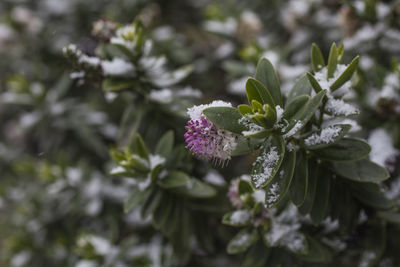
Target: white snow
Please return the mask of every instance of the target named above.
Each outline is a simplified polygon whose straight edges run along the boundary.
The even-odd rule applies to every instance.
[[[254,190],[253,195],[254,198],[256,202],[264,203],[265,202],[265,198],[266,192],[264,190],[260,189],[261,190]]]
[[[394,147],[392,138],[387,131],[382,128],[377,128],[372,131],[369,136],[368,141],[371,147],[371,152],[369,156],[372,161],[384,167],[386,167],[390,170],[393,170],[393,165],[392,167],[390,163],[395,161],[395,158],[399,155],[399,151]]]
[[[221,100],[216,100],[209,104],[204,104],[196,106],[194,106],[190,108],[188,108],[187,113],[190,117],[192,120],[196,120],[200,119],[203,110],[210,107],[232,107],[232,104]]]
[[[246,210],[236,210],[238,211],[234,211],[230,217],[230,222],[234,224],[243,224],[247,223],[250,219],[251,218],[251,214],[250,211]]]
[[[249,129],[246,131],[242,131],[242,133],[245,137],[246,136],[258,133],[264,130],[264,128],[254,123],[248,118],[245,116],[240,119],[239,120],[239,124],[243,125],[244,126]]]
[[[170,103],[173,99],[173,94],[171,90],[167,88],[159,90],[153,90],[149,93],[148,98],[156,102],[158,102],[164,104]]]
[[[110,61],[102,61],[101,64],[103,71],[104,75],[109,76],[121,76],[129,74],[133,72],[134,72],[135,68],[132,63],[128,62],[121,58],[114,58]]]
[[[218,185],[225,185],[226,183],[222,175],[220,175],[217,171],[213,170],[210,170],[206,175],[203,180],[211,184]]]
[[[336,139],[334,138],[338,137],[342,130],[342,128],[338,126],[332,126],[325,128],[319,133],[315,133],[310,136],[304,140],[304,143],[308,146],[313,146],[323,144],[327,144],[332,143]]]
[[[150,161],[150,168],[152,169],[158,165],[163,164],[165,162],[165,158],[159,155],[152,155],[152,153],[149,157]]]
[[[303,127],[303,123],[301,121],[297,121],[296,123],[291,130],[287,133],[283,135],[283,138],[286,139],[294,135],[295,134]]]

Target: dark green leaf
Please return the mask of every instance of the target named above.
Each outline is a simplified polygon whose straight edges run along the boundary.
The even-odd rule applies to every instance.
[[[130,89],[134,88],[136,84],[132,81],[127,80],[111,79],[104,79],[102,83],[102,90],[106,92],[113,92]]]
[[[146,195],[147,191],[145,190],[142,191],[138,189],[140,188],[134,187],[127,198],[124,203],[124,212],[127,213],[136,207],[143,199]]]
[[[216,195],[217,191],[211,186],[207,184],[196,179],[192,178],[190,182],[184,186],[175,188],[174,189],[175,192],[181,194],[194,198],[208,198],[213,197]]]
[[[307,236],[307,240],[309,245],[309,253],[306,255],[299,255],[300,258],[306,261],[311,262],[330,262],[332,259],[332,254],[330,250],[329,250],[323,245],[315,239],[310,236]]]
[[[371,149],[369,145],[365,142],[361,140],[357,139],[349,138],[343,138],[334,144],[328,147],[316,150],[312,150],[316,155],[322,159],[333,161],[354,161],[362,159],[368,156]]]
[[[319,177],[319,171],[320,167],[319,164],[315,163],[316,162],[311,162],[311,164],[309,164],[308,173],[309,173],[308,178],[308,182],[307,193],[305,199],[303,203],[299,208],[300,213],[304,215],[309,213],[311,210],[314,202],[316,191],[317,180]]]
[[[304,111],[303,107],[307,105],[310,100],[310,97],[307,95],[301,95],[292,99],[287,105],[281,117],[289,121],[296,116],[298,112],[300,112],[303,108],[303,112]]]
[[[234,150],[231,152],[231,156],[236,156],[250,153],[257,149],[262,143],[264,141],[261,139],[249,138],[245,138],[241,136],[239,136],[237,140],[237,144]]]
[[[164,134],[158,142],[155,151],[155,153],[164,157],[165,158],[167,158],[171,153],[173,148],[174,140],[174,134],[172,130],[170,130]]]
[[[241,195],[247,193],[253,193],[254,190],[253,189],[250,183],[244,180],[240,180],[239,182],[238,189],[239,195]]]
[[[282,107],[281,91],[280,89],[279,80],[274,69],[274,68],[269,60],[265,58],[261,58],[258,63],[256,70],[256,73],[255,78],[262,83],[269,92],[273,99],[276,104],[281,106]]]
[[[166,188],[171,188],[180,187],[185,185],[189,183],[191,179],[188,175],[183,172],[179,171],[172,171],[165,177],[159,180],[159,183],[161,187]]]
[[[243,267],[262,267],[266,266],[271,250],[271,249],[266,248],[262,241],[258,241],[255,245],[250,248],[246,255],[242,264]]]
[[[157,188],[158,187],[153,187],[149,193],[147,195],[143,203],[141,210],[141,215],[142,219],[148,218],[147,217],[151,214],[152,214],[159,204],[162,198],[162,191]]]
[[[324,174],[319,176],[317,179],[316,191],[313,205],[310,214],[312,221],[317,225],[322,222],[325,218],[328,210],[330,197],[331,179],[331,174],[325,172]]]
[[[266,142],[260,150],[260,152],[254,164],[251,177],[253,186],[258,189],[264,187],[270,183],[277,172],[282,162],[284,156],[285,150],[285,142],[282,137],[273,136]]]
[[[380,211],[379,213],[378,211],[378,216],[388,222],[396,224],[400,224],[400,213],[392,211]]]
[[[241,134],[243,130],[244,132],[246,129],[243,125],[239,123],[239,120],[244,117],[242,117],[238,110],[232,107],[211,107],[203,110],[203,114],[211,121],[221,128],[229,131],[234,133]]]
[[[296,168],[294,174],[293,180],[289,189],[292,202],[297,206],[299,206],[303,204],[305,200],[307,195],[308,181],[308,160],[306,155],[304,151],[303,152],[299,152],[299,156],[297,160]]]
[[[380,188],[377,184],[371,183],[360,183],[352,182],[350,183],[352,190],[352,195],[364,204],[378,209],[389,209],[394,206],[392,205],[394,204],[392,200],[387,199],[383,193],[381,192]]]
[[[335,170],[337,174],[348,179],[359,182],[369,182],[378,183],[385,180],[390,176],[387,170],[379,165],[376,164],[366,159],[352,162],[334,162],[333,165]]]

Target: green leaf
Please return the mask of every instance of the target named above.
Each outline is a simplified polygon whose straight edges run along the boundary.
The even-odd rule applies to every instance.
[[[253,186],[257,189],[262,188],[268,185],[279,169],[283,159],[285,151],[285,143],[282,137],[272,136],[263,146],[260,150],[259,156],[257,158],[253,166],[251,178]]]
[[[239,105],[238,104],[238,109],[239,111],[243,116],[249,114],[253,114],[253,111],[251,107],[247,105],[243,104]]]
[[[320,71],[324,66],[325,68],[325,61],[323,57],[322,53],[318,46],[314,43],[312,45],[311,51],[311,55],[312,67],[315,73],[316,72]]]
[[[156,229],[163,229],[165,223],[168,218],[169,215],[173,208],[173,201],[172,197],[168,194],[163,194],[160,204],[156,209],[153,214],[153,224]]]
[[[149,154],[147,150],[147,148],[143,140],[139,134],[136,134],[135,137],[135,149],[138,154],[141,158],[147,159],[149,162]]]
[[[357,68],[359,60],[359,56],[356,56],[345,70],[330,87],[330,88],[332,92],[339,88],[345,83],[349,80],[350,80],[353,74]]]
[[[185,195],[189,197],[196,198],[210,198],[215,196],[217,192],[213,187],[197,179],[192,178],[191,181],[184,186],[175,188],[173,190],[174,192]]]
[[[392,211],[382,211],[378,212],[378,217],[379,217],[386,221],[390,223],[399,224],[400,224],[400,213]]]
[[[349,138],[343,138],[332,145],[328,147],[316,150],[313,150],[313,153],[319,157],[319,158],[331,161],[354,161],[362,159],[368,156],[371,149],[369,145],[365,142],[361,140],[357,139]]]
[[[140,188],[134,187],[130,193],[128,197],[124,202],[124,212],[127,213],[129,212],[137,206],[143,199],[148,191],[146,190],[142,191],[138,189]]]
[[[223,216],[222,221],[223,224],[237,227],[241,227],[249,225],[252,223],[252,213],[248,210],[243,209],[245,210],[239,210],[233,211],[228,213]]]
[[[380,189],[379,185],[372,183],[361,183],[351,182],[350,184],[352,191],[352,195],[365,205],[373,207],[377,209],[388,209],[392,208],[394,204],[391,200],[387,199]]]
[[[289,190],[292,202],[297,206],[299,206],[303,204],[305,200],[307,195],[308,181],[308,160],[305,151],[301,152],[299,152],[299,156],[298,157],[293,179],[290,187]]]
[[[253,193],[253,188],[250,183],[244,180],[240,180],[239,183],[238,187],[238,191],[239,195],[241,195],[247,193]]]
[[[317,225],[321,223],[326,216],[328,211],[330,197],[331,179],[331,175],[332,174],[324,172],[326,173],[320,175],[317,179],[316,191],[313,205],[310,214],[312,221]]]
[[[241,136],[240,135],[237,139],[237,144],[233,151],[231,152],[231,156],[237,156],[239,155],[248,154],[252,152],[256,149],[262,144],[263,140],[261,139],[249,138],[245,138]]]
[[[286,102],[286,106],[296,97],[303,95],[310,95],[311,93],[312,88],[310,83],[307,77],[307,75],[304,75],[296,81],[293,87],[288,95]]]
[[[174,139],[174,132],[171,130],[164,134],[158,142],[156,146],[155,153],[164,157],[165,158],[167,158],[171,153],[173,149]]]
[[[267,208],[269,209],[274,207],[283,199],[287,192],[290,186],[293,176],[296,159],[296,154],[295,150],[290,152],[286,152],[284,159],[279,170],[275,176],[269,184],[265,187],[266,194],[265,203]]]
[[[323,90],[317,94],[300,110],[296,114],[289,122],[289,126],[287,128],[285,132],[285,134],[289,133],[299,122],[301,123],[301,127],[297,127],[296,132],[297,132],[303,127],[304,127],[311,118],[315,113],[321,102],[327,91]],[[291,133],[291,135],[295,134],[296,133]]]
[[[317,180],[319,177],[319,171],[320,167],[319,164],[315,163],[316,162],[312,162],[309,165],[308,173],[309,173],[308,177],[308,181],[307,194],[303,203],[299,208],[300,213],[304,215],[309,213],[311,211],[314,201],[316,193],[316,190]]]
[[[239,120],[244,117],[242,117],[238,110],[232,107],[211,107],[203,110],[203,114],[212,122],[214,123],[221,128],[229,131],[234,133],[241,134],[243,130],[244,132],[246,129],[243,125],[239,123]]]
[[[385,225],[381,222],[373,222],[368,224],[367,230],[365,234],[364,243],[365,243],[361,254],[359,262],[360,262],[359,267],[373,267],[378,265],[382,256],[385,251],[387,239],[386,234],[386,229]],[[373,257],[370,256],[373,255]]]
[[[255,100],[262,104],[268,104],[275,109],[275,103],[270,93],[261,82],[252,78],[249,78],[246,83],[246,90],[248,98],[250,105],[252,102],[252,100]]]
[[[157,180],[159,175],[164,167],[162,166],[164,165],[159,164],[152,168],[152,169],[150,173],[150,177],[152,182],[156,181]]]
[[[153,213],[154,211],[158,206],[162,198],[162,191],[157,187],[152,187],[150,192],[147,195],[143,202],[143,204],[141,210],[141,215],[142,219],[146,219],[149,215]]]
[[[281,117],[289,121],[296,116],[296,114],[303,109],[303,107],[307,105],[310,100],[310,97],[307,95],[301,95],[292,99],[287,105]]]
[[[336,43],[333,43],[330,49],[330,51],[328,61],[327,77],[328,79],[333,77],[335,72],[337,68],[337,64],[338,56],[337,50]]]
[[[104,79],[102,83],[102,90],[106,92],[113,92],[125,90],[134,88],[136,85],[136,83],[132,81],[128,80],[112,79]]]
[[[172,171],[165,177],[159,180],[159,185],[164,188],[173,188],[183,186],[189,183],[191,179],[188,175],[183,172],[179,171]]]
[[[311,73],[307,72],[306,74],[309,81],[309,82],[316,93],[318,93],[324,89],[320,86],[320,84],[319,83]]]
[[[230,254],[235,254],[240,253],[245,251],[253,244],[258,240],[258,234],[256,230],[257,229],[246,229],[248,228],[241,230],[238,234],[233,237],[228,244],[227,248],[227,252]]]
[[[256,70],[256,72],[255,79],[261,82],[269,92],[273,99],[276,104],[281,106],[282,107],[281,91],[280,89],[279,80],[277,76],[273,66],[269,60],[265,58],[261,58],[258,63]]]
[[[309,150],[321,149],[322,148],[327,147],[337,142],[341,139],[347,134],[351,127],[351,125],[345,124],[335,124],[311,133],[307,135],[302,139],[302,143],[303,147]]]
[[[387,170],[379,165],[367,159],[351,162],[334,162],[333,164],[335,172],[339,175],[348,179],[359,182],[366,182],[379,183],[389,178],[390,176]]]

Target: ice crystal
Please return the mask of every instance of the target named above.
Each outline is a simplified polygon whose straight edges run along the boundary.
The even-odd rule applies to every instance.
[[[319,133],[315,133],[305,139],[304,142],[307,146],[313,146],[323,144],[327,144],[331,143],[336,140],[334,138],[338,137],[341,132],[342,128],[338,126],[331,126],[324,129]]]

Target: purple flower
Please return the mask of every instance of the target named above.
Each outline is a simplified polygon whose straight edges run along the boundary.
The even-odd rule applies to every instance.
[[[231,104],[221,101],[215,101],[208,105],[195,106],[187,110],[191,118],[188,122],[185,128],[187,131],[184,136],[187,146],[191,152],[200,158],[206,160],[212,160],[224,164],[226,160],[230,160],[232,151],[236,146],[236,135],[228,131],[223,130],[209,120],[201,113],[205,108],[219,106],[231,106]]]

